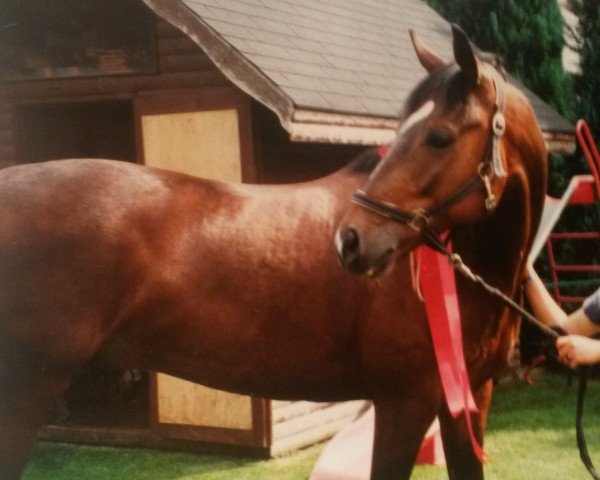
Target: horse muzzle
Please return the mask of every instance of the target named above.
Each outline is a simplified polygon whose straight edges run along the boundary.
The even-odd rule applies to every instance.
[[[337,253],[341,264],[345,269],[351,273],[372,277],[376,277],[380,275],[386,270],[390,263],[396,248],[396,242],[388,238],[384,238],[368,246],[357,229],[351,226],[343,226],[338,229],[335,236],[335,244]]]

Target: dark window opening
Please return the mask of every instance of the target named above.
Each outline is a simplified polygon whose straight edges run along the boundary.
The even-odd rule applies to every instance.
[[[137,429],[150,429],[149,374],[144,371],[115,369],[97,360],[90,363],[70,388],[64,398],[57,403],[48,420],[51,424],[75,427],[91,427]]]
[[[16,80],[40,78],[64,78],[113,74],[151,73],[156,71],[155,22],[151,12],[140,0],[2,0],[2,27],[0,31],[0,80]]]
[[[20,133],[20,156],[22,162],[27,163],[69,158],[97,158],[132,161],[136,159],[133,109],[131,101],[114,100],[98,102],[22,105],[18,110],[17,115]]]

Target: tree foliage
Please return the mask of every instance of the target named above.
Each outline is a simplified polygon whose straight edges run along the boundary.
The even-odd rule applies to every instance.
[[[575,41],[580,58],[581,75],[576,79],[575,87],[578,98],[578,105],[577,112],[579,117],[586,119],[596,139],[600,138],[600,104],[598,100],[600,96],[600,2],[596,0],[574,0],[572,3],[574,12],[577,16],[579,21],[578,29],[575,33]]]
[[[570,77],[565,72],[562,63],[562,49],[564,45],[562,16],[556,0],[428,0],[429,4],[447,19],[460,25],[480,49],[499,53],[504,59],[507,70],[543,99],[565,116],[572,118],[574,111],[574,101]]]
[[[600,34],[600,0],[571,0],[571,5],[579,20],[577,31],[571,33],[581,58],[581,73],[573,82],[564,70],[562,62],[562,50],[565,43],[562,15],[556,0],[426,0],[429,4],[448,20],[460,25],[480,49],[497,52],[504,58],[506,69],[540,97],[569,119],[585,118],[594,132],[596,140],[600,139]],[[561,196],[573,174],[588,173],[585,160],[581,154],[568,159],[559,155],[550,154],[549,159],[549,177],[548,188],[550,195]],[[566,211],[556,228],[563,231],[586,231],[598,229],[599,210],[592,207]],[[560,263],[600,263],[600,254],[593,242],[583,245],[566,242],[560,252],[555,252]]]

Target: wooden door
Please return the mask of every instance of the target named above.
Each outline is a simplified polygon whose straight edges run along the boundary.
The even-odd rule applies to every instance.
[[[256,181],[256,170],[254,166],[250,108],[250,100],[231,88],[215,88],[190,93],[146,94],[134,100],[139,160],[148,166],[164,168],[201,177],[230,182]],[[269,445],[269,429],[266,423],[268,401],[219,391],[161,373],[153,373],[151,377],[151,403],[153,411],[153,428],[163,435],[178,438],[265,448]]]

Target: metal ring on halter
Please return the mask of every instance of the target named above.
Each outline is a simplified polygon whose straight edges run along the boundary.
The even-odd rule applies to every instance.
[[[504,116],[501,111],[497,111],[494,115],[493,119],[492,124],[493,131],[496,137],[500,137],[504,135],[506,128],[506,121]]]
[[[411,212],[413,216],[412,220],[406,224],[410,227],[420,232],[430,223],[430,219],[426,211],[422,208],[418,208]]]
[[[478,167],[477,170],[478,174],[482,179],[485,177],[490,178],[492,177],[494,173],[492,164],[489,162],[481,162]]]

